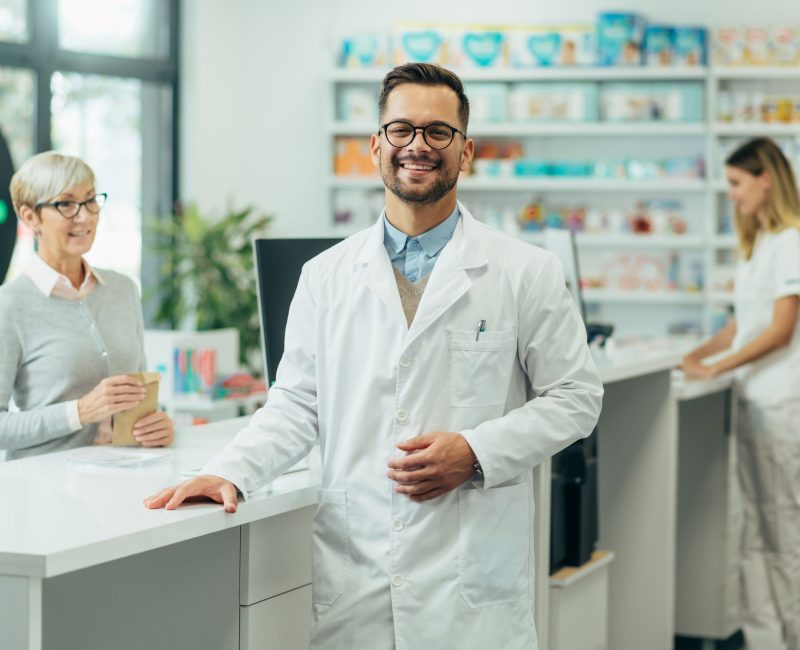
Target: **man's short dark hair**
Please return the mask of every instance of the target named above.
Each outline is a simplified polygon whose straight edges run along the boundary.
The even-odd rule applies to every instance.
[[[453,90],[458,98],[459,104],[458,116],[462,123],[462,128],[466,131],[469,119],[469,102],[464,90],[463,83],[456,74],[436,64],[424,63],[408,63],[396,67],[387,73],[383,80],[379,100],[379,115],[383,115],[389,95],[396,87],[408,83],[434,86],[443,85]]]

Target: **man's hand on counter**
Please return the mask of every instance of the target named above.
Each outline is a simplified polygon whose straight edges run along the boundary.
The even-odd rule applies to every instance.
[[[175,509],[184,502],[210,500],[222,504],[226,512],[232,513],[236,512],[238,503],[237,488],[230,482],[220,477],[212,475],[202,475],[190,479],[176,486],[169,487],[145,499],[142,503],[148,508],[153,509],[164,508],[168,510]]]

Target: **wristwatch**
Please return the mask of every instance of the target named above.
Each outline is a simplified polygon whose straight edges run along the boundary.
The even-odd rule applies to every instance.
[[[478,461],[477,457],[473,464],[473,471],[476,476],[482,479],[484,476],[483,472],[482,467],[479,460]]]

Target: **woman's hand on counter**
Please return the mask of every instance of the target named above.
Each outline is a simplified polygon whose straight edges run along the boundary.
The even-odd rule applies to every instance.
[[[169,445],[173,442],[174,436],[174,430],[173,421],[166,413],[159,411],[143,417],[136,422],[133,429],[133,433],[135,440],[144,447],[160,447]]]
[[[116,413],[132,408],[141,402],[146,394],[144,385],[137,379],[128,375],[116,375],[102,380],[92,391],[78,400],[78,411],[82,425],[99,422]]]
[[[143,502],[146,508],[154,509],[163,508],[171,510],[186,502],[210,500],[222,504],[226,512],[232,513],[236,512],[238,503],[237,488],[230,482],[220,477],[212,475],[201,475],[188,480],[178,485],[167,488],[156,494],[146,498]]]
[[[711,379],[720,374],[715,365],[708,365],[688,354],[682,361],[680,367],[687,376],[702,379]]]

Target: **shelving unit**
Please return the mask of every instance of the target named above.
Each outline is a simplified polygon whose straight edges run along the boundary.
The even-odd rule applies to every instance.
[[[567,202],[608,205],[615,200],[619,208],[631,209],[640,200],[678,198],[685,203],[689,231],[683,235],[578,233],[576,239],[580,257],[613,253],[640,255],[681,254],[687,260],[700,259],[704,284],[702,291],[625,291],[613,289],[587,289],[584,294],[592,315],[618,323],[628,322],[637,305],[641,305],[643,317],[662,329],[646,332],[659,335],[671,317],[699,323],[706,333],[719,318],[717,312],[731,304],[731,296],[712,286],[718,261],[736,249],[736,236],[719,233],[720,218],[728,188],[719,166],[721,140],[742,139],[759,135],[800,140],[800,124],[725,123],[717,120],[717,98],[721,88],[729,84],[797,82],[800,95],[800,68],[752,67],[715,67],[653,68],[643,67],[461,70],[458,74],[468,86],[480,83],[569,82],[704,82],[705,117],[699,122],[566,122],[562,121],[470,123],[469,134],[479,145],[482,138],[511,139],[534,143],[532,149],[547,157],[556,146],[568,151],[576,158],[597,156],[596,152],[607,146],[636,155],[655,157],[652,152],[672,152],[681,147],[704,159],[706,178],[662,178],[655,180],[631,180],[618,178],[477,176],[462,177],[458,184],[468,206],[480,205],[481,201],[515,201],[520,207],[534,196],[559,205]],[[336,119],[336,93],[341,86],[362,85],[377,92],[385,71],[370,69],[334,69],[329,72],[329,101],[326,114],[331,156],[335,137],[366,136],[376,131],[376,125],[368,121],[346,122]],[[328,179],[332,209],[335,194],[342,190],[369,191],[377,198],[384,187],[380,177],[339,177],[331,175]],[[366,227],[367,223],[334,226],[332,232],[344,236]],[[542,233],[521,231],[517,236],[535,245],[543,244]]]

